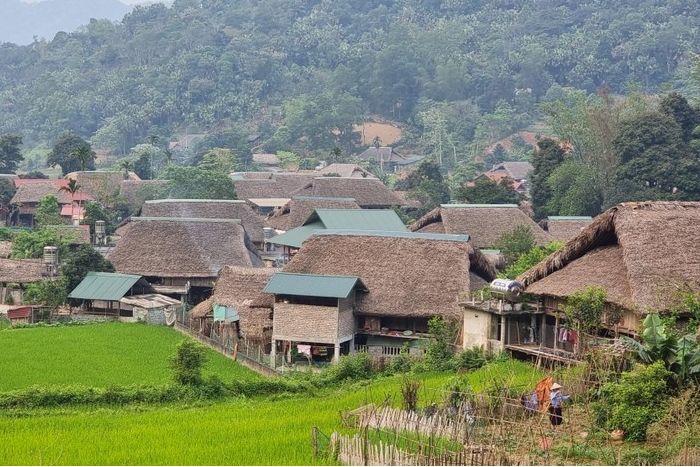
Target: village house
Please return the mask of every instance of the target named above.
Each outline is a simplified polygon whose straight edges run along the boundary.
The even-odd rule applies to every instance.
[[[295,196],[282,207],[269,215],[265,220],[265,225],[274,229],[280,232],[284,232],[302,225],[316,209],[361,209],[352,198],[334,198]]]
[[[353,198],[360,207],[366,209],[387,209],[393,206],[401,206],[405,203],[398,197],[380,180],[376,178],[354,178],[332,177],[316,177],[304,187],[292,192],[292,196],[298,195],[307,196],[333,198]]]
[[[17,305],[22,304],[23,297],[27,284],[38,282],[47,278],[48,276],[45,265],[42,259],[11,259],[4,257],[0,259],[0,303]]]
[[[250,268],[234,266],[225,266],[220,272],[211,297],[190,310],[190,319],[198,321],[198,331],[207,337],[218,336],[217,341],[227,347],[231,347],[242,338],[248,347],[256,346],[262,347],[267,354],[271,351],[272,330],[273,296],[263,293],[263,289],[277,269],[269,268]]]
[[[83,206],[85,202],[93,199],[93,197],[80,188],[73,196],[63,188],[68,186],[68,179],[18,179],[12,179],[17,189],[10,202],[11,212],[9,217],[11,226],[34,227],[34,219],[40,201],[46,196],[50,194],[57,197],[61,211],[61,215],[65,217],[66,223],[74,223],[79,221],[84,213]]]
[[[107,256],[119,273],[143,276],[158,292],[194,303],[198,303],[210,295],[219,272],[225,265],[248,267],[263,267],[263,262],[243,227],[239,219],[168,218],[133,217],[117,231],[121,238]]]
[[[505,349],[518,353],[556,360],[573,360],[590,345],[608,341],[602,338],[615,338],[620,335],[637,336],[645,315],[651,312],[666,313],[690,294],[700,293],[700,280],[697,267],[700,262],[700,253],[693,243],[698,237],[696,226],[700,220],[700,202],[658,202],[622,203],[597,216],[581,232],[536,266],[514,279],[533,300],[500,300],[494,305],[493,301],[482,301],[478,295],[461,300],[465,310],[465,322],[475,315],[491,320],[491,331],[486,340],[476,333],[472,338],[472,344]],[[601,335],[589,336],[580,331],[576,323],[567,320],[564,311],[572,294],[585,291],[587,287],[602,287],[606,294]],[[681,319],[688,318],[681,313]]]
[[[372,173],[356,164],[344,163],[334,163],[315,170],[315,174],[323,176],[335,176],[347,178],[378,178],[372,174]]]
[[[243,200],[178,199],[160,199],[156,200],[146,200],[137,215],[143,217],[180,218],[240,219],[242,225],[251,240],[258,250],[263,250],[264,239],[263,235],[264,223],[262,218]]]
[[[493,247],[497,240],[503,233],[512,231],[521,224],[530,227],[534,235],[536,244],[540,246],[545,246],[553,240],[552,236],[546,232],[515,204],[443,204],[428,213],[409,227],[410,231],[417,232],[442,233],[449,234],[468,234],[474,246],[478,248],[488,249]]]
[[[379,147],[371,146],[358,155],[357,158],[362,161],[370,162],[376,164],[382,172],[397,172],[403,166],[409,165],[416,162],[420,159],[406,157],[398,152],[392,147]]]
[[[273,237],[267,241],[272,244],[283,248],[282,256],[285,262],[296,253],[298,249],[302,247],[302,243],[313,234],[321,230],[354,230],[396,232],[407,232],[407,229],[394,210],[383,210],[350,209],[315,209],[300,226]]]
[[[295,352],[320,361],[337,360],[339,355],[361,349],[380,356],[398,354],[404,344],[417,353],[429,335],[428,320],[437,315],[462,323],[462,312],[456,298],[460,292],[480,289],[495,277],[495,269],[465,235],[425,234],[406,232],[385,232],[328,230],[316,232],[306,240],[296,256],[278,273],[274,275],[264,291],[275,295],[273,319],[273,362],[275,353]]]
[[[128,322],[142,321],[150,324],[173,325],[183,305],[180,301],[155,292],[154,288],[142,277],[137,275],[89,271],[85,277],[67,297],[75,302],[79,302],[78,308],[73,309],[72,313],[80,315],[96,315],[102,317],[108,317]]]

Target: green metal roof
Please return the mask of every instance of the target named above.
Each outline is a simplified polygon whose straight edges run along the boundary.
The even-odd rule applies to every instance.
[[[313,234],[315,230],[322,231],[326,229],[339,230],[390,232],[400,232],[409,233],[407,228],[393,210],[344,209],[316,209],[302,225],[270,239],[269,243],[296,248],[301,248],[302,243]]]
[[[396,231],[357,230],[343,229],[326,229],[315,232],[318,235],[327,235],[370,236],[381,237],[425,239],[449,241],[468,242],[471,237],[467,234],[449,234],[427,233]]]
[[[516,208],[519,206],[516,204],[441,204],[440,206],[443,208]]]
[[[276,272],[262,291],[268,293],[282,295],[294,295],[315,297],[336,298],[347,298],[354,289],[359,289],[364,291],[368,291],[366,287],[358,277],[354,276],[340,276]]]
[[[87,275],[75,289],[69,294],[68,298],[92,300],[119,301],[141,278],[141,276],[124,274],[90,271]]]
[[[304,240],[305,240],[313,234],[315,230],[324,229],[322,222],[315,222],[315,223],[304,225],[291,229],[284,233],[273,237],[268,240],[269,243],[296,248],[300,248]]]

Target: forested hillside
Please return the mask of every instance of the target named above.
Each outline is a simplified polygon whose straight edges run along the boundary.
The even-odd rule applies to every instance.
[[[49,147],[66,130],[90,139],[92,146],[123,154],[152,134],[167,142],[174,134],[234,131],[240,135],[260,134],[266,142],[264,150],[327,151],[335,147],[354,153],[358,139],[351,126],[365,119],[381,117],[409,124],[404,142],[427,154],[439,149],[439,164],[453,166],[493,140],[540,119],[537,103],[561,97],[563,87],[575,87],[591,94],[604,84],[615,93],[624,93],[632,83],[643,92],[658,92],[665,83],[684,90],[692,66],[691,53],[700,42],[700,17],[692,0],[571,1],[567,0],[367,0],[362,2],[327,0],[176,0],[170,8],[162,4],[137,7],[120,22],[94,20],[74,33],[58,33],[53,39],[24,46],[0,44],[0,134],[20,133],[26,149],[43,142]]]

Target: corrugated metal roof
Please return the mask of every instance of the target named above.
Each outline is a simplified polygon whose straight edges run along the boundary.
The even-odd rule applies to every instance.
[[[305,240],[314,233],[314,230],[321,230],[324,228],[322,222],[317,222],[307,225],[303,225],[292,229],[282,234],[275,236],[268,240],[269,243],[296,248],[300,248],[304,240]]]
[[[135,295],[121,298],[119,301],[122,303],[146,309],[160,308],[169,306],[178,305],[181,303],[180,301],[160,294],[145,294],[141,295]]]
[[[302,226],[297,227],[275,237],[268,242],[300,249],[303,241],[313,234],[315,230],[322,231],[326,229],[333,230],[341,230],[387,232],[410,233],[396,213],[392,210],[348,209],[316,209],[309,217]]]
[[[315,232],[313,234],[322,235],[347,235],[364,236],[385,237],[423,239],[450,241],[464,242],[468,242],[471,237],[467,234],[446,234],[432,233],[410,232],[383,231],[367,230],[338,229],[326,229]]]
[[[282,295],[293,295],[332,298],[347,298],[354,289],[357,288],[364,291],[368,291],[366,287],[358,277],[354,276],[342,276],[307,274],[276,272],[262,291],[268,293]]]
[[[317,218],[323,223],[325,228],[330,229],[347,229],[364,230],[387,231],[401,231],[408,232],[407,228],[398,216],[394,210],[387,209],[316,209],[309,217],[305,223],[314,222]]]
[[[89,300],[95,300],[118,301],[138,282],[141,276],[124,274],[90,271],[87,275],[75,289],[69,294],[69,298]]]

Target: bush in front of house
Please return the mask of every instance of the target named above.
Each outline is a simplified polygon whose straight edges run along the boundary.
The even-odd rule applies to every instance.
[[[619,381],[604,384],[597,392],[596,402],[592,405],[596,424],[607,431],[623,430],[625,438],[630,441],[646,441],[647,427],[661,417],[665,410],[665,406],[669,397],[666,383],[670,373],[664,366],[663,362],[658,361],[648,365],[636,364],[631,371],[622,374]]]

